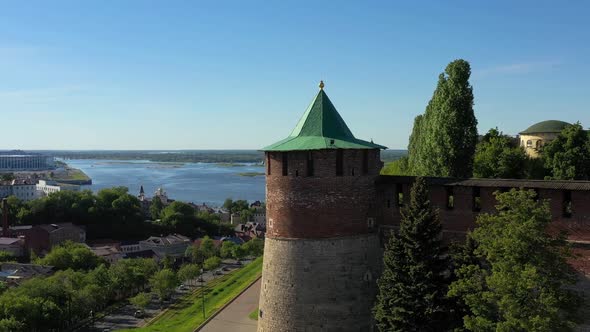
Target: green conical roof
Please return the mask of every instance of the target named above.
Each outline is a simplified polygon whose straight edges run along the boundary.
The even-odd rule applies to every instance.
[[[283,151],[306,150],[331,149],[386,149],[386,147],[376,144],[358,139],[356,139],[322,88],[320,90],[294,129],[288,137],[262,149],[264,151]]]

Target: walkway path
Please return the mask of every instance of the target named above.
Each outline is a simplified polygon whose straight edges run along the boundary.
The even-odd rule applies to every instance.
[[[237,332],[256,332],[257,328],[257,321],[251,319],[247,316],[258,307],[261,284],[261,279],[260,279],[250,287],[201,329],[200,332],[224,332],[228,331]]]

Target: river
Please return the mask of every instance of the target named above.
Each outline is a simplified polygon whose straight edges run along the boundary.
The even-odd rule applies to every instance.
[[[116,186],[123,186],[128,187],[131,194],[137,195],[142,184],[147,197],[151,197],[156,189],[161,186],[167,193],[169,198],[199,204],[204,203],[215,206],[221,206],[226,198],[239,199],[245,199],[251,202],[258,200],[264,201],[265,195],[265,176],[243,176],[238,173],[258,172],[264,172],[264,167],[250,164],[233,164],[229,165],[208,163],[165,163],[145,161],[97,160],[89,159],[74,159],[65,161],[72,167],[81,169],[92,179],[93,185],[83,187],[95,191]]]

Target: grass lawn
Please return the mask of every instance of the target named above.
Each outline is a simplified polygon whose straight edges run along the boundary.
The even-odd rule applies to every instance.
[[[241,269],[234,271],[215,280],[210,281],[205,288],[205,302],[206,316],[208,317],[240,293],[243,289],[260,276],[262,269],[262,258],[260,257]],[[204,321],[202,313],[202,290],[200,289],[191,294],[187,295],[169,308],[165,313],[160,316],[148,326],[141,328],[126,331],[151,332],[162,331],[179,332],[192,331]]]
[[[53,179],[59,182],[59,180],[72,181],[86,181],[90,179],[84,172],[78,169],[72,168],[67,168],[65,172],[67,174],[60,174]]]
[[[252,312],[249,314],[249,318],[253,320],[258,320],[259,312],[259,308],[256,309]]]

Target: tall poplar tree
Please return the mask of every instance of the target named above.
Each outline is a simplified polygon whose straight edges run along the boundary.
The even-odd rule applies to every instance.
[[[442,228],[437,215],[431,208],[426,184],[423,178],[417,178],[412,188],[409,205],[402,210],[402,217],[398,234],[393,234],[390,238],[384,254],[384,271],[378,281],[379,293],[373,311],[378,328],[382,331],[438,331],[444,329],[446,312],[446,294],[448,286],[448,281],[444,274],[449,264],[441,240]]]
[[[477,122],[473,109],[473,91],[469,80],[471,73],[470,65],[467,61],[460,59],[452,62],[446,67],[445,72],[440,74],[437,86],[432,98],[426,108],[425,113],[416,117],[413,130],[409,142],[409,167],[411,173],[421,176],[471,177],[473,172],[473,164],[475,149],[477,141]]]

